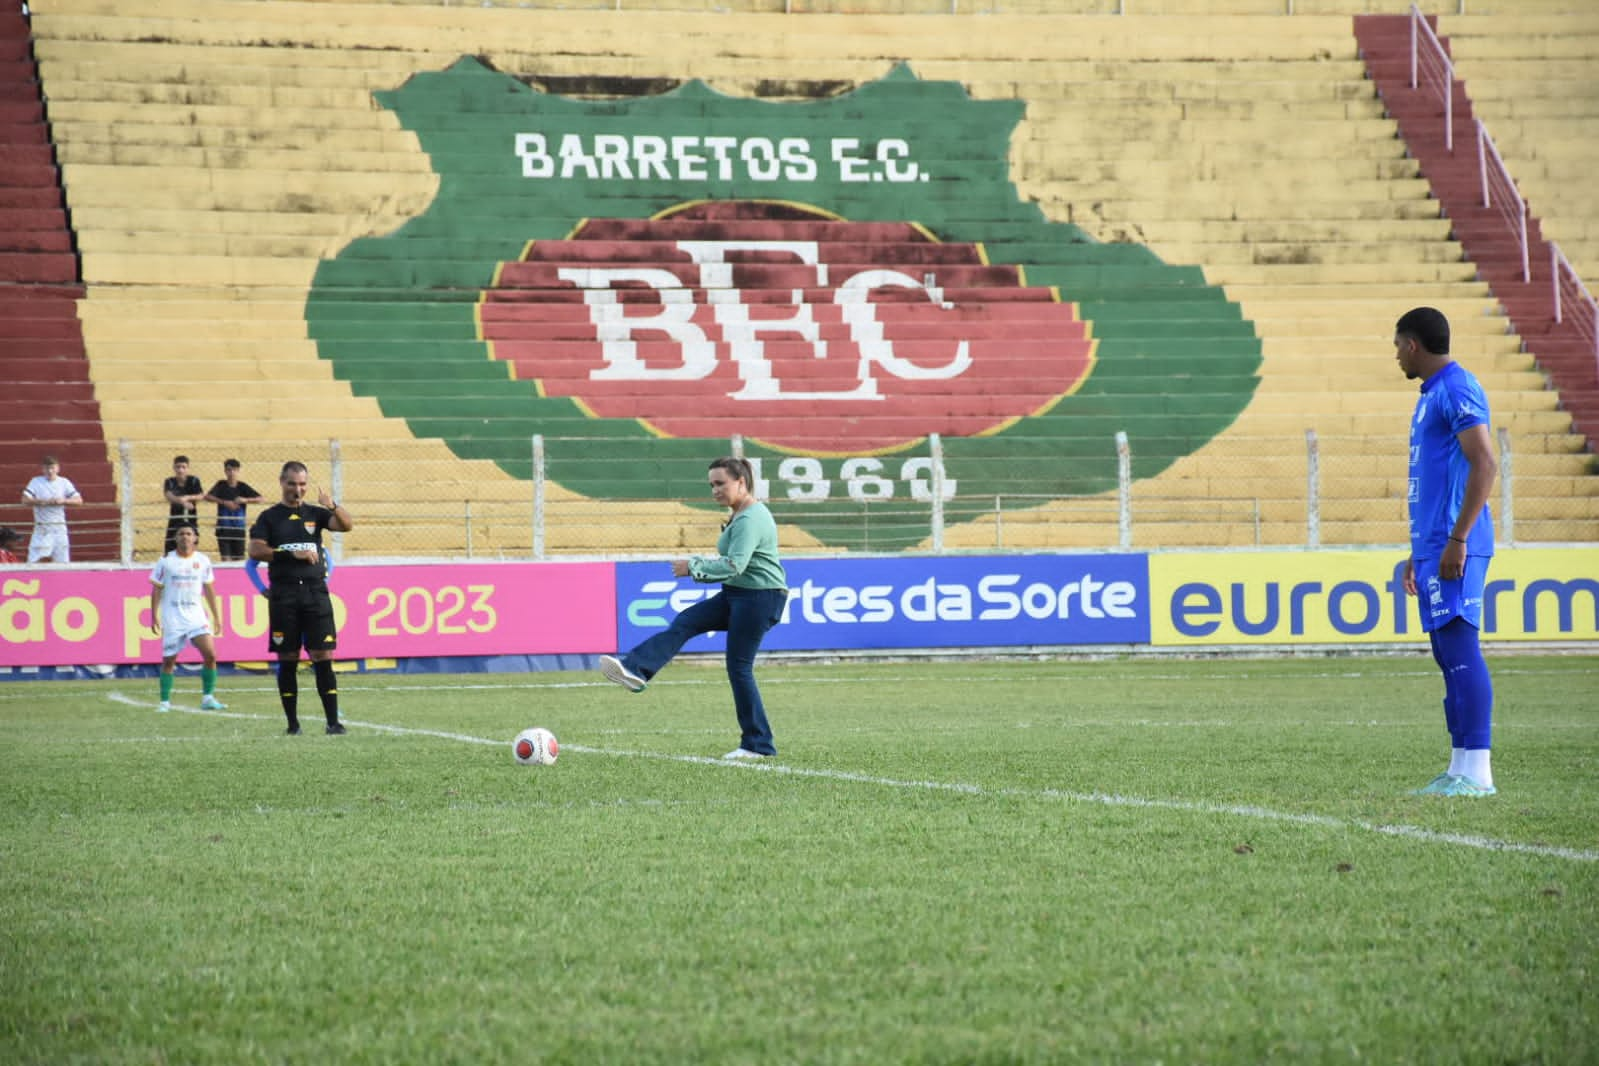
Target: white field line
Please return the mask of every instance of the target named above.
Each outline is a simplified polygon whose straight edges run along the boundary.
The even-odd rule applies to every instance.
[[[760,772],[793,777],[832,780],[893,789],[927,791],[986,797],[1060,800],[1073,803],[1209,814],[1344,830],[1351,829],[1431,843],[1586,862],[1599,862],[1599,851],[1505,841],[1476,835],[1440,832],[1416,826],[1382,824],[1353,819],[1278,811],[1258,806],[1157,799],[1098,792],[1082,793],[1051,789],[994,789],[968,783],[906,780],[830,769],[794,767],[768,761],[733,761],[714,757],[562,744],[562,751],[616,758],[635,758],[708,766],[731,771]],[[343,719],[346,725],[397,735],[421,736],[486,746],[502,747],[507,741],[464,734]],[[267,720],[271,716],[173,706],[176,712],[223,718]],[[117,703],[153,710],[153,704],[113,692],[108,697]]]
[[[616,687],[611,682],[595,679],[564,681],[432,684],[364,684],[347,674],[341,681],[340,690],[354,692],[443,692],[556,690]],[[1331,670],[1285,676],[1254,674],[1247,671],[1206,673],[1137,674],[1137,681],[1185,682],[1195,680],[1299,680],[1356,679],[1439,678],[1436,667],[1396,671]],[[1070,671],[1023,677],[1003,673],[933,676],[918,674],[872,676],[869,680],[892,683],[936,682],[942,684],[989,683],[1034,684],[1058,684],[1064,681],[1101,682],[1121,682],[1129,679],[1127,674],[1094,674]],[[807,686],[860,683],[862,676],[826,677],[785,677],[780,669],[762,674],[762,685],[797,684]],[[685,687],[706,686],[725,687],[726,681],[719,673],[702,678],[679,676],[652,683],[652,687]],[[1571,675],[1574,671],[1531,668],[1495,668],[1494,676],[1542,677]],[[228,684],[230,692],[274,692],[275,684],[262,676],[258,684]],[[253,680],[247,675],[236,675],[228,680]],[[0,684],[0,700],[11,694]],[[718,665],[708,659],[701,666]]]

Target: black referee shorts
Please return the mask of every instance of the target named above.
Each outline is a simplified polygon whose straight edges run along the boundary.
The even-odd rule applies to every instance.
[[[333,650],[337,645],[334,614],[326,583],[319,580],[275,580],[270,588],[269,620],[270,624],[269,649],[273,655],[298,657],[301,646],[310,651]]]

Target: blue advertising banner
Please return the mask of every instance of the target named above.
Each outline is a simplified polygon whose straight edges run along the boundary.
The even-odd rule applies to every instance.
[[[1147,644],[1151,637],[1148,557],[1142,554],[802,559],[784,560],[791,592],[783,621],[765,638],[768,650],[820,650],[1110,644]],[[720,588],[673,577],[665,562],[617,564],[618,648],[626,650],[666,627],[677,613]],[[720,651],[725,645],[721,633],[691,639],[684,652]]]

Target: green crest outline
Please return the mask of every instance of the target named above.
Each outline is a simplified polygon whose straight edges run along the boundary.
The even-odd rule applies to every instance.
[[[440,181],[429,208],[386,236],[359,238],[319,265],[305,306],[306,325],[317,350],[356,394],[375,397],[386,416],[403,418],[418,437],[440,439],[461,458],[491,460],[512,477],[531,478],[530,438],[579,432],[585,441],[547,449],[547,476],[570,490],[596,498],[704,499],[704,465],[727,448],[727,440],[662,437],[635,419],[593,419],[572,399],[543,396],[491,357],[476,313],[501,264],[518,260],[530,241],[563,239],[585,218],[653,218],[694,201],[759,200],[804,204],[852,222],[914,222],[942,241],[979,244],[992,264],[1021,266],[1029,286],[1052,287],[1088,323],[1096,345],[1089,375],[1045,410],[983,436],[943,438],[945,477],[963,484],[962,494],[944,505],[950,525],[990,513],[992,497],[976,487],[1024,484],[1035,500],[1102,493],[1117,487],[1116,432],[1127,433],[1134,479],[1154,477],[1228,428],[1248,405],[1260,378],[1261,347],[1252,326],[1197,265],[1168,265],[1143,245],[1099,243],[1074,224],[1047,221],[1036,204],[1022,201],[1008,173],[1010,140],[1025,111],[1021,100],[974,101],[958,82],[922,81],[905,65],[838,97],[792,103],[730,97],[695,79],[654,97],[589,100],[542,93],[470,56],[441,71],[421,73],[374,98],[417,136]],[[898,180],[750,180],[747,173],[670,182],[529,179],[511,145],[528,129],[562,134],[604,130],[777,139],[794,130],[824,130],[857,143],[868,170],[882,174],[884,143],[911,146],[911,161],[896,161]],[[850,506],[839,496],[816,504],[782,498],[773,473],[792,452],[771,447],[749,433],[745,455],[762,459],[783,519],[837,548],[891,550],[913,546],[926,537],[926,526],[899,534],[871,528],[871,505]],[[813,150],[819,174],[833,161]],[[860,455],[921,450],[917,444]],[[594,476],[610,468],[627,476]]]

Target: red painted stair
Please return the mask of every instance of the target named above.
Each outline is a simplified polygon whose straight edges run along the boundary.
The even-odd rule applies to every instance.
[[[114,479],[76,309],[83,292],[59,173],[54,160],[27,19],[15,3],[0,11],[0,382],[0,523],[25,531],[32,527],[32,511],[19,502],[24,485],[37,473],[42,456],[54,455],[87,503],[71,512],[73,561],[101,561],[119,558],[119,520]]]
[[[1577,428],[1592,443],[1599,438],[1599,365],[1592,342],[1581,335],[1570,307],[1563,323],[1554,322],[1550,250],[1535,216],[1529,214],[1528,229],[1530,281],[1524,278],[1517,236],[1498,206],[1483,207],[1475,118],[1466,84],[1456,78],[1451,93],[1453,152],[1446,147],[1444,102],[1435,87],[1410,88],[1410,15],[1363,15],[1355,17],[1355,32],[1368,73],[1452,224],[1455,236],[1511,320],[1526,347],[1560,393],[1562,407],[1570,413]],[[1439,39],[1447,52],[1449,40]],[[1436,29],[1435,17],[1426,21]]]

